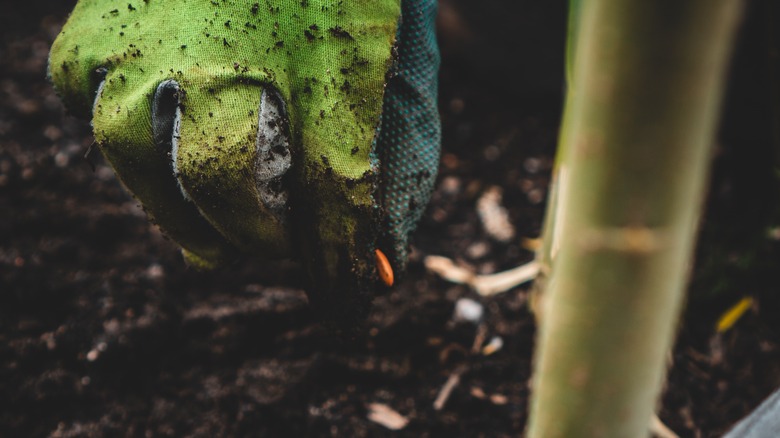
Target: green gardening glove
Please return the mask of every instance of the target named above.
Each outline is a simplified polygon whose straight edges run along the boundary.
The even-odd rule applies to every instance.
[[[51,50],[49,72],[57,91],[72,112],[91,118],[96,142],[121,179],[163,231],[180,244],[188,261],[209,268],[251,253],[270,259],[296,258],[307,272],[309,298],[337,318],[365,309],[385,270],[377,272],[377,249],[388,256],[391,271],[403,272],[409,237],[430,195],[438,162],[440,130],[436,104],[438,58],[433,31],[435,0],[368,0],[348,2],[317,0],[234,1],[208,0],[80,0]]]

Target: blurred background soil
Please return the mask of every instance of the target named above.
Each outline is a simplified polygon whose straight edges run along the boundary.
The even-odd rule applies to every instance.
[[[487,299],[425,271],[422,261],[427,254],[443,255],[478,273],[498,272],[531,260],[534,254],[520,243],[539,234],[562,106],[566,2],[441,0],[440,39],[444,60],[441,76],[444,151],[437,190],[416,235],[409,276],[389,293],[377,298],[361,337],[339,340],[320,327],[303,291],[293,287],[297,273],[293,265],[269,266],[253,259],[207,274],[187,268],[174,244],[148,222],[140,206],[124,192],[97,150],[84,157],[93,142],[87,122],[67,116],[45,77],[48,49],[75,1],[31,0],[7,5],[0,19],[0,437],[185,436],[379,436],[392,434],[382,423],[394,418],[402,436],[516,436],[525,426],[535,325],[526,305],[527,285]],[[777,219],[769,128],[768,69],[762,50],[764,1],[752,1],[735,59],[691,293],[660,407],[661,420],[682,436],[719,436],[780,384],[777,235],[765,235]],[[503,244],[486,232],[475,209],[478,198],[498,186],[516,237]],[[715,321],[725,309],[745,295],[754,297],[753,306],[731,331],[715,335]],[[456,300],[474,298],[484,309],[482,326],[452,320]],[[486,341],[500,336],[503,347],[491,355],[470,352],[477,336]],[[453,372],[461,376],[442,409],[434,410],[434,400]],[[397,413],[370,415],[381,404]]]

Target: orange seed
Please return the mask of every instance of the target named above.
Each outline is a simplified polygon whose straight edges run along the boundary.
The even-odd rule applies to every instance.
[[[394,281],[394,276],[392,268],[387,258],[383,252],[379,249],[375,249],[376,265],[378,274],[380,278],[385,285],[389,287],[393,285]]]

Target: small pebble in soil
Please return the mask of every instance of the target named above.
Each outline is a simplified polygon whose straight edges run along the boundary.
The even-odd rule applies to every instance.
[[[455,309],[453,317],[453,320],[457,322],[465,322],[478,323],[482,318],[484,311],[484,307],[477,301],[467,298],[459,298],[455,304]]]
[[[494,336],[482,349],[482,354],[486,356],[491,355],[499,351],[503,346],[503,339],[498,336]]]
[[[487,242],[483,241],[478,241],[469,246],[466,250],[466,255],[472,260],[481,258],[485,256],[490,252],[491,248]]]
[[[105,165],[100,165],[102,166],[98,166],[95,172],[97,178],[103,181],[110,181],[114,179],[114,175],[113,171],[110,167]]]
[[[54,158],[55,164],[57,167],[62,168],[67,167],[69,163],[69,157],[67,153],[61,151],[56,154]]]
[[[535,205],[540,203],[544,200],[546,192],[539,188],[534,188],[527,193],[527,197],[530,203]]]
[[[458,194],[461,188],[461,181],[456,177],[452,176],[448,176],[443,179],[440,185],[441,190],[444,194],[448,195],[453,196]]]
[[[541,158],[533,157],[528,157],[523,161],[523,166],[528,173],[533,174],[537,173],[541,170],[542,162]]]
[[[105,352],[107,348],[107,344],[104,342],[99,342],[98,345],[87,353],[86,358],[89,362],[93,362],[97,360],[101,352]]]
[[[149,266],[146,271],[146,276],[150,279],[156,280],[162,278],[164,275],[164,268],[160,264],[154,263]]]
[[[86,358],[89,362],[93,362],[98,359],[99,353],[96,349],[92,349],[94,350],[91,350],[87,353]]]

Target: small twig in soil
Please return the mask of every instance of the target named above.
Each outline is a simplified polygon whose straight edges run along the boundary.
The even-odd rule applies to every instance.
[[[535,279],[539,271],[539,264],[535,261],[530,262],[513,269],[489,275],[477,275],[470,270],[456,265],[451,259],[440,256],[427,256],[424,261],[425,267],[430,271],[435,273],[444,279],[456,283],[469,285],[478,293],[483,296],[491,296],[508,290]]]
[[[455,387],[460,383],[460,379],[462,375],[467,369],[467,365],[461,365],[454,370],[440,390],[433,404],[434,410],[439,411],[443,408]]]
[[[485,340],[487,335],[487,327],[485,323],[480,323],[477,327],[477,329],[474,340],[472,345],[471,354],[475,355],[480,353]]]
[[[437,411],[442,410],[452,392],[459,383],[462,376],[468,368],[468,364],[461,364],[452,372],[440,390],[433,404],[434,409]],[[483,345],[487,336],[488,330],[487,326],[483,321],[477,325],[475,336],[470,353],[472,355],[480,354]]]

